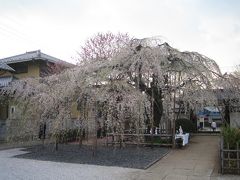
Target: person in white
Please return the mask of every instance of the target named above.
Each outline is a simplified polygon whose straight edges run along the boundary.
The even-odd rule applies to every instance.
[[[213,131],[215,131],[217,126],[216,123],[217,122],[212,121],[211,126]]]

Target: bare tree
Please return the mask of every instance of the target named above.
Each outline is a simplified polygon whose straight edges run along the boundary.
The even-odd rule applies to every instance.
[[[127,46],[131,39],[129,35],[126,33],[122,33],[114,34],[110,32],[106,32],[108,33],[99,33],[92,37],[86,40],[85,44],[81,47],[79,52],[77,52],[79,56],[78,60],[79,60],[80,65],[82,63],[90,62],[91,63],[96,60],[101,61],[107,61],[109,60],[118,53],[119,53],[122,48],[126,46]]]
[[[221,79],[220,77],[217,81],[217,92],[215,93],[219,100],[219,103],[221,107],[220,109],[225,123],[230,124],[230,112],[237,112],[239,111],[240,103],[240,70],[238,65],[235,70],[231,73],[225,73]]]

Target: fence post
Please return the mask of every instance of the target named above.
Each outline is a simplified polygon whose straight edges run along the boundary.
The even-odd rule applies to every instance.
[[[106,134],[106,145],[108,148],[108,131]]]
[[[239,155],[239,143],[237,143],[237,172],[239,175],[240,171],[240,167],[239,162],[240,164],[239,160],[240,162]]]
[[[229,152],[230,148],[229,143],[227,143],[227,147],[228,161],[228,168],[229,170],[231,166],[230,161],[230,150]]]
[[[115,132],[113,132],[112,139],[112,146],[116,147],[115,146]]]
[[[223,143],[223,137],[221,137],[220,144],[220,151],[221,165],[221,172],[223,175],[224,171],[224,157],[223,148],[224,150]]]

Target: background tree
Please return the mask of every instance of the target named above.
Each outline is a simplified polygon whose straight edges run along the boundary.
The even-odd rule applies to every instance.
[[[88,62],[92,63],[94,61],[107,61],[109,60],[118,53],[120,52],[123,47],[127,46],[130,41],[132,38],[126,33],[122,33],[114,34],[110,32],[106,32],[108,33],[98,33],[92,37],[86,40],[85,44],[81,47],[79,52],[77,52],[79,56],[79,58],[77,58],[79,62],[79,64]]]
[[[47,62],[45,63],[47,64],[42,65],[41,68],[41,72],[40,77],[43,77],[55,74],[58,74],[62,72],[66,69],[72,67],[73,67],[75,66],[69,63],[61,62],[61,61],[57,63]]]
[[[222,115],[224,118],[225,123],[230,124],[230,112],[237,112],[239,111],[240,103],[240,70],[238,65],[235,70],[231,73],[225,73],[222,78],[219,78],[217,82],[217,92],[215,93],[219,100],[219,104],[221,105],[221,109]]]

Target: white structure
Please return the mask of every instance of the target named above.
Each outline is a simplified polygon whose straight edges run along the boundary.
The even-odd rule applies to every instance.
[[[240,128],[240,112],[231,112],[230,115],[230,126],[233,127]]]

